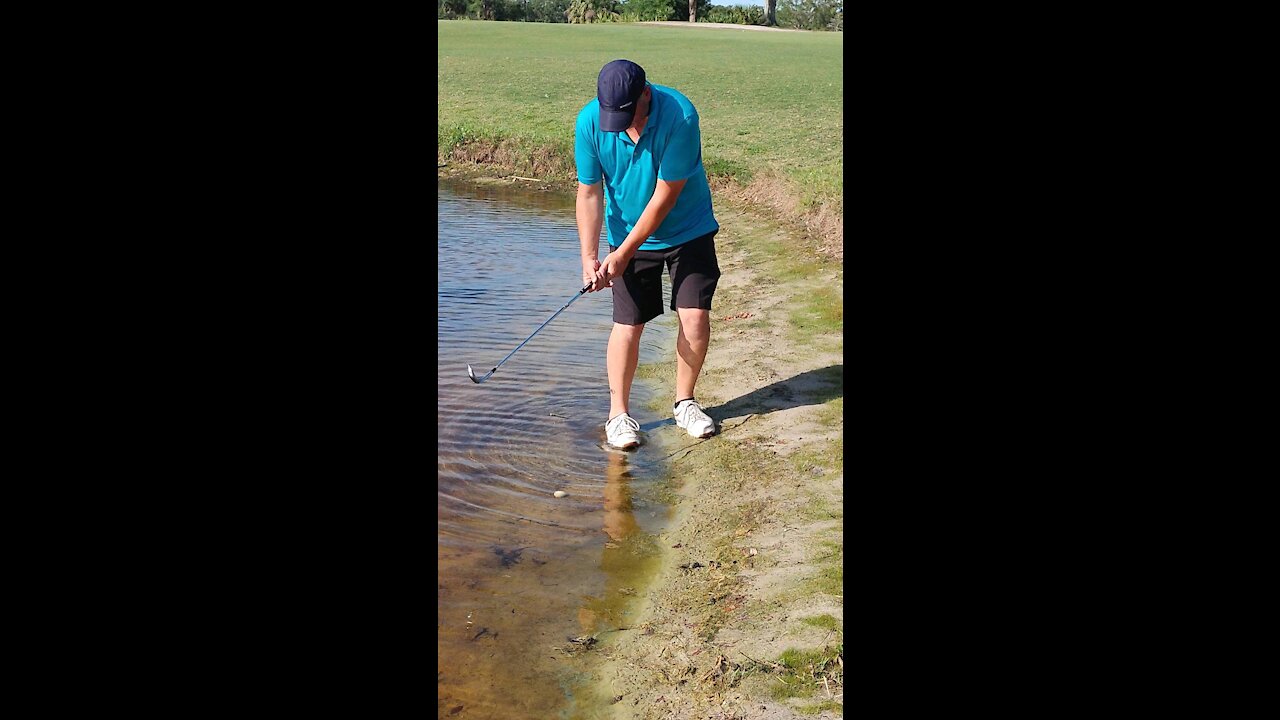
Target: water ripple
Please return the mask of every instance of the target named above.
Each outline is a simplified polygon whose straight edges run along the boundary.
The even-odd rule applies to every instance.
[[[612,319],[611,290],[576,297],[580,276],[578,241],[571,203],[556,210],[522,207],[503,198],[441,190],[439,199],[438,330],[438,521],[441,538],[483,544],[500,542],[516,522],[577,529],[599,528],[603,511],[600,501],[579,508],[571,521],[564,514],[574,504],[552,496],[557,489],[575,488],[575,494],[598,493],[606,484],[607,452],[600,448],[609,400],[604,354]],[[653,361],[670,342],[671,323],[652,323],[640,342],[642,362]],[[483,383],[476,385],[465,374],[468,363],[480,374],[487,373],[568,301],[574,301]],[[658,458],[636,454],[631,457],[633,482],[642,482],[656,472]],[[648,400],[643,387],[633,389],[633,406],[640,407]]]

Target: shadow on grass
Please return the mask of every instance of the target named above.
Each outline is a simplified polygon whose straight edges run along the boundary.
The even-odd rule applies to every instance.
[[[828,367],[807,371],[784,380],[777,381],[719,405],[705,408],[706,413],[719,425],[724,419],[753,414],[762,415],[781,410],[810,405],[820,405],[833,399],[843,397],[843,364],[837,364]],[[668,416],[666,419],[640,425],[643,432],[668,425],[674,425],[674,420]]]

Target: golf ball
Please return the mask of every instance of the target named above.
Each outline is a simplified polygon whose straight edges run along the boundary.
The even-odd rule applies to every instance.
[[[562,490],[558,490],[553,493],[554,497],[558,498],[562,498],[566,496],[568,494]]]

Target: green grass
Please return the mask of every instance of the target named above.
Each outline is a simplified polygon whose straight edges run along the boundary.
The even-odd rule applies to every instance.
[[[803,623],[842,634],[842,630],[840,621],[832,615],[826,614],[817,616],[802,618]]]
[[[779,286],[788,287],[812,283],[818,278],[818,283],[789,302],[786,307],[788,340],[796,345],[821,350],[833,349],[832,340],[842,345],[843,327],[843,297],[838,288],[842,287],[843,277],[842,268],[818,257],[811,247],[790,243],[788,237],[765,224],[737,230],[735,242],[747,251],[751,263],[757,267],[768,268],[768,274],[759,277],[752,291],[770,291]],[[731,305],[744,300],[745,293],[725,293],[725,300]],[[754,320],[761,327],[767,326],[764,320]],[[747,327],[740,323],[736,328]]]
[[[833,279],[805,293],[789,310],[789,325],[790,339],[794,342],[812,345],[814,339],[826,335],[840,335],[843,330],[843,303],[841,294],[837,289],[842,284],[842,276],[835,270],[838,279]],[[782,284],[802,282],[812,278],[830,274],[834,271],[825,263],[806,253],[798,253],[788,248],[776,234],[762,233],[750,233],[748,244],[762,257],[775,258],[773,279]]]
[[[806,562],[816,568],[816,572],[808,576],[798,584],[778,594],[774,599],[780,607],[792,604],[800,600],[824,596],[843,598],[844,591],[843,572],[843,542],[820,541]],[[837,528],[833,532],[838,538],[842,532]]]
[[[802,650],[790,649],[782,653],[777,662],[782,668],[774,679],[773,694],[776,699],[799,698],[811,696],[824,687],[822,678],[827,677],[826,688],[834,684],[838,688],[843,682],[843,666],[838,659],[842,659],[843,651],[843,643],[837,645],[825,647],[820,650]]]
[[[824,553],[810,561],[820,566],[820,571],[808,581],[812,588],[819,592],[834,596],[843,596],[843,544],[831,542],[821,542],[825,549]]]
[[[676,364],[675,360],[661,360],[651,363],[638,363],[635,378],[642,380],[665,380],[670,378],[674,378]],[[664,395],[663,401],[666,402]]]
[[[797,707],[797,711],[804,715],[817,715],[825,711],[830,711],[838,713],[843,717],[843,705],[833,701],[825,700],[815,705],[804,705]]]
[[[833,439],[814,446],[798,450],[790,456],[789,463],[795,472],[800,473],[802,477],[812,477],[810,474],[815,467],[827,473],[834,473],[843,470],[843,439]]]
[[[843,308],[842,299],[836,290],[828,286],[821,286],[804,296],[803,301],[791,311],[791,328],[793,335],[806,338],[815,336],[841,334],[843,329]]]
[[[577,112],[594,97],[597,74],[605,62],[622,57],[643,65],[651,82],[676,88],[691,99],[700,113],[705,164],[711,174],[722,173],[743,182],[765,170],[789,180],[802,203],[842,196],[843,33],[759,32],[617,24],[578,25],[537,23],[438,21],[438,127],[441,152],[468,138],[514,139],[572,155],[572,131]]]
[[[827,402],[819,412],[818,418],[821,423],[829,427],[833,427],[843,424],[843,397],[837,397]],[[839,454],[840,460],[842,463],[842,442]]]
[[[811,522],[820,522],[843,519],[843,502],[831,502],[824,496],[811,496],[809,502],[798,511],[797,516]]]

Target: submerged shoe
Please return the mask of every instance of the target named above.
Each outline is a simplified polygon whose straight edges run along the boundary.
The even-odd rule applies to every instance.
[[[605,426],[607,441],[610,446],[621,449],[628,449],[639,445],[639,424],[625,412],[609,420]]]
[[[687,431],[690,436],[698,438],[707,438],[715,433],[715,422],[703,412],[701,405],[691,398],[677,404],[674,409],[674,416],[677,425]]]

